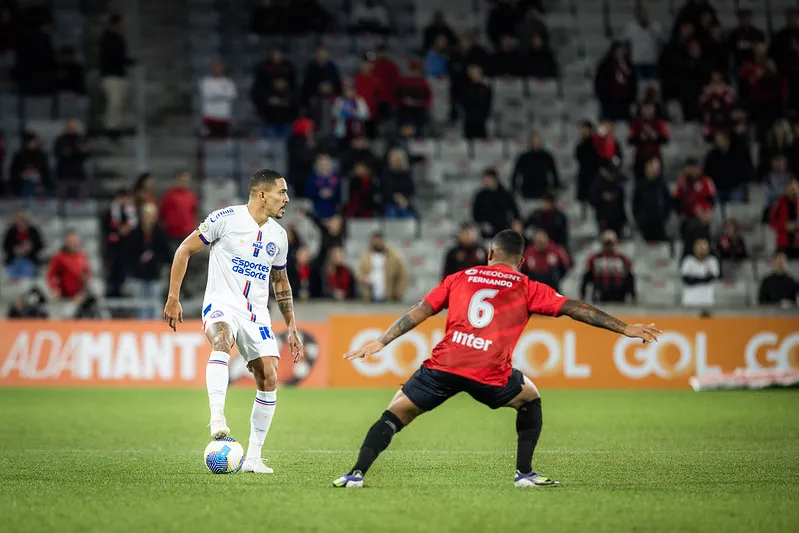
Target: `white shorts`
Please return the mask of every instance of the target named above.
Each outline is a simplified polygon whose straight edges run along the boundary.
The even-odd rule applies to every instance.
[[[249,315],[232,310],[229,306],[213,303],[209,305],[204,303],[203,330],[204,334],[210,325],[221,322],[225,323],[230,327],[240,355],[247,362],[266,356],[280,357],[275,334],[270,323],[252,322]]]

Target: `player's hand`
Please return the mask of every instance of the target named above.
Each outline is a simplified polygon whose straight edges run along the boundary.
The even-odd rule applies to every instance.
[[[296,329],[292,329],[289,334],[289,341],[290,351],[293,357],[295,363],[299,362],[303,358],[304,354],[304,347],[302,342]]]
[[[642,324],[636,324],[632,325],[628,325],[623,332],[624,335],[631,338],[640,338],[644,344],[655,342],[657,342],[659,335],[663,332],[651,324],[646,325]]]
[[[177,324],[183,322],[183,314],[182,307],[178,299],[170,296],[167,300],[164,310],[163,316],[170,328],[176,331]]]
[[[351,360],[363,358],[370,356],[380,351],[384,347],[383,343],[377,340],[368,342],[356,350],[347,353],[342,356],[346,359]]]

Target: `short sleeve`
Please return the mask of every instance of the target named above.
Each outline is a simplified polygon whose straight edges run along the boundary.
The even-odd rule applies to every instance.
[[[557,316],[563,305],[568,299],[557,292],[546,284],[534,282],[528,283],[528,309],[530,313],[548,316]]]
[[[449,301],[450,291],[455,274],[447,277],[436,287],[430,291],[424,299],[433,309],[435,314],[449,306]]]
[[[272,263],[272,270],[282,270],[286,268],[288,253],[288,241],[286,231],[282,231],[280,239],[278,243],[278,249],[274,259]]]
[[[207,245],[212,243],[225,235],[227,229],[228,217],[230,213],[226,213],[229,208],[216,211],[210,214],[197,228],[199,238]]]

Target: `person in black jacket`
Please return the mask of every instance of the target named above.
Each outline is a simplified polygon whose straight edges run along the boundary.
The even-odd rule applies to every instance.
[[[78,124],[76,120],[70,119],[65,122],[64,129],[55,142],[54,153],[56,160],[56,173],[59,189],[66,195],[70,197],[80,197],[81,186],[86,178],[86,171],[84,165],[88,154],[84,146],[84,141],[78,130]]]
[[[585,204],[589,202],[590,193],[591,187],[599,171],[600,159],[593,137],[594,131],[594,125],[589,121],[584,121],[580,127],[581,139],[575,148],[575,158],[578,164],[577,186],[576,195],[577,201],[583,205],[583,216],[585,216]]]
[[[748,152],[748,146],[733,147],[728,133],[719,130],[715,135],[715,147],[707,154],[704,164],[704,174],[711,178],[718,192],[718,198],[721,203],[733,202],[740,203],[744,201],[744,185],[753,179],[754,172]]]
[[[627,221],[625,209],[625,193],[616,166],[608,161],[601,166],[598,178],[592,187],[591,194],[591,203],[595,210],[597,224],[601,231],[613,230],[617,236],[621,236]]]
[[[381,175],[382,201],[386,218],[405,218],[416,217],[416,212],[412,204],[415,192],[415,187],[410,170],[409,162],[406,154],[401,148],[395,148],[388,151],[386,167]]]
[[[252,9],[250,20],[250,32],[259,35],[273,35],[280,34],[285,32],[285,11],[284,7],[276,4],[275,0],[261,0],[261,3]]]
[[[525,228],[530,229],[540,229],[544,230],[552,241],[568,250],[568,223],[566,215],[555,206],[555,195],[549,191],[542,198],[542,202],[539,209],[532,212],[525,224]]]
[[[34,270],[40,263],[40,259],[39,255],[43,248],[43,244],[40,232],[36,227],[30,224],[29,218],[24,211],[20,211],[15,214],[14,222],[7,230],[4,238],[3,247],[5,254],[5,264],[8,265],[13,261],[18,260],[29,262],[32,266]]]
[[[632,206],[633,215],[639,230],[646,242],[660,242],[668,240],[666,233],[666,224],[672,208],[673,201],[667,185],[663,177],[661,164],[659,158],[653,157],[647,161],[644,167],[644,174],[643,179],[636,180],[634,196]]]
[[[15,154],[11,164],[10,173],[10,185],[13,193],[17,196],[27,198],[45,194],[51,187],[51,173],[47,155],[42,149],[39,137],[31,133],[26,133],[23,138],[24,146]]]
[[[15,58],[14,74],[20,91],[25,94],[35,96],[52,94],[56,89],[56,56],[52,41],[52,27],[49,21],[39,20],[31,20],[26,24],[20,24],[19,29],[17,52]]]
[[[313,171],[313,167],[316,157],[316,142],[314,136],[314,124],[310,119],[302,118],[294,122],[292,126],[292,133],[287,142],[288,162],[288,170],[287,177],[293,193],[297,197],[301,198],[305,196],[306,183]]]
[[[448,73],[450,81],[450,120],[454,122],[457,118],[461,105],[462,89],[469,82],[468,69],[469,65],[477,65],[485,71],[489,62],[489,53],[476,42],[476,38],[469,32],[461,38],[456,47],[451,51],[448,64]]]
[[[57,90],[82,95],[86,94],[85,76],[84,67],[76,59],[74,49],[70,46],[60,47],[56,75]]]
[[[102,87],[105,94],[105,108],[104,125],[108,136],[113,139],[117,138],[121,133],[125,111],[127,106],[128,88],[127,69],[133,62],[128,54],[126,38],[124,34],[123,21],[121,15],[112,15],[107,26],[100,39],[100,72],[102,79]]]
[[[511,179],[511,188],[514,193],[519,193],[525,199],[541,199],[545,194],[561,187],[558,173],[554,158],[543,146],[540,135],[536,133],[530,137],[530,149],[518,156]]]
[[[629,120],[630,116],[630,108],[637,97],[637,77],[630,61],[624,44],[620,42],[614,42],[610,48],[608,53],[598,66],[595,81],[595,93],[601,105],[601,115],[604,120],[614,121]]]
[[[557,78],[559,70],[557,62],[553,51],[549,48],[541,35],[536,34],[531,39],[530,47],[529,51],[525,53],[524,58],[525,65],[524,70],[524,76],[539,79],[548,79]]]
[[[528,70],[524,55],[517,48],[515,38],[509,35],[505,35],[501,39],[500,49],[492,55],[488,74],[492,77],[516,78],[525,76]]]
[[[487,137],[487,131],[486,124],[491,113],[492,105],[492,89],[485,81],[482,68],[476,65],[469,65],[468,70],[469,80],[463,88],[460,96],[460,103],[462,107],[464,118],[464,137],[468,139],[483,139]]]
[[[331,58],[329,52],[323,45],[319,45],[316,49],[314,59],[307,64],[303,78],[303,83],[301,93],[301,104],[306,107],[311,103],[312,99],[320,98],[331,100],[342,92],[342,84],[339,69]]]
[[[129,253],[129,263],[131,267],[131,277],[137,281],[138,289],[137,297],[142,300],[138,308],[137,315],[138,319],[156,319],[158,314],[158,297],[157,292],[159,281],[162,276],[163,267],[169,263],[170,257],[170,248],[169,239],[157,223],[157,207],[153,204],[145,204],[140,211],[140,224],[130,232],[127,241],[127,249]]]
[[[759,296],[758,300],[760,305],[769,305],[796,306],[799,293],[799,283],[786,271],[787,261],[787,256],[783,253],[777,253],[772,261],[773,272],[762,280],[759,291]]]
[[[268,87],[261,84],[254,84],[251,90],[251,98],[261,118],[263,125],[264,137],[279,140],[285,139],[290,135],[292,122],[297,118],[298,108],[293,94],[287,80],[281,77],[274,77]]]
[[[480,228],[483,238],[491,238],[500,231],[510,228],[513,221],[519,218],[519,210],[513,197],[499,182],[496,170],[491,168],[484,171],[482,177],[482,187],[477,193],[473,202],[472,212],[474,220]]]
[[[460,225],[456,244],[446,252],[445,258],[442,279],[459,271],[472,267],[486,264],[487,258],[486,251],[479,245],[476,225],[470,222],[466,222]]]
[[[431,48],[433,44],[440,35],[443,35],[447,40],[449,48],[453,46],[457,43],[457,37],[455,33],[447,23],[441,10],[437,10],[433,13],[431,23],[424,28],[422,50],[425,52]]]

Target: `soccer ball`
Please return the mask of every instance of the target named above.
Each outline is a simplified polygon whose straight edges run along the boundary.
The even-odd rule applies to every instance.
[[[209,443],[205,449],[204,454],[205,464],[210,471],[215,474],[229,474],[238,472],[242,466],[244,459],[244,451],[242,446],[236,441],[228,436],[213,440]]]

